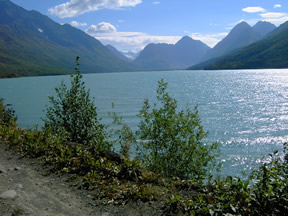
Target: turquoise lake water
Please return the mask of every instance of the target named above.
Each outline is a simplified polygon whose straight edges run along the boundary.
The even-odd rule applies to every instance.
[[[209,132],[206,143],[218,141],[221,147],[221,159],[224,163],[222,171],[223,175],[240,175],[242,171],[248,171],[254,166],[260,163],[262,158],[277,149],[281,150],[283,143],[288,141],[288,69],[274,70],[246,70],[224,71],[173,71],[151,72],[119,73],[93,74],[84,74],[85,85],[90,89],[91,96],[95,97],[95,101],[99,115],[103,118],[103,123],[109,124],[110,120],[106,113],[112,110],[112,102],[116,105],[115,109],[133,129],[137,129],[139,120],[136,116],[142,105],[145,98],[155,102],[157,81],[163,78],[168,82],[168,91],[171,96],[177,99],[180,108],[185,108],[187,104],[192,108],[197,105],[204,129]],[[48,96],[55,94],[54,88],[62,81],[69,83],[70,76],[50,76],[46,77],[32,77],[0,80],[0,97],[4,98],[6,103],[12,104],[17,114],[20,127],[29,128],[36,124],[41,126],[41,119],[44,115],[45,106],[48,102]]]

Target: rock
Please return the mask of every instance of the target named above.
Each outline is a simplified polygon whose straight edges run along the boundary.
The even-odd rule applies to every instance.
[[[3,173],[5,173],[5,171],[1,169],[0,170],[0,174]]]
[[[17,184],[16,187],[18,189],[22,189],[23,187],[23,185],[21,184]]]
[[[124,158],[121,157],[121,155],[116,153],[112,151],[105,150],[101,155],[103,157],[105,157],[109,160],[117,163],[120,164],[123,162]]]
[[[15,169],[13,170],[18,171],[22,169],[19,167],[15,167]]]
[[[17,194],[16,191],[12,190],[7,190],[9,191],[6,191],[0,194],[0,199],[14,199],[15,198]]]

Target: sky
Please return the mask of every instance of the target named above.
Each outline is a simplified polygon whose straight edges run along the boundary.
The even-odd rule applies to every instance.
[[[196,40],[200,40],[212,48],[229,33],[231,29],[241,21],[245,21],[252,26],[261,20],[270,22],[278,26],[288,20],[288,0],[164,0],[57,0],[11,0],[11,1],[28,10],[36,10],[49,17],[58,23],[63,24],[67,23],[86,32],[88,34],[101,41],[104,45],[111,44],[119,50],[125,52],[131,51],[136,52],[141,51],[148,43],[165,43],[174,44],[184,36],[189,36]]]

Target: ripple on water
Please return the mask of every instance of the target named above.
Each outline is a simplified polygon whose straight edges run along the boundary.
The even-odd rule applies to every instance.
[[[140,109],[146,97],[154,104],[156,94],[157,82],[162,78],[169,83],[168,91],[172,97],[176,98],[179,104],[179,108],[184,109],[187,104],[192,108],[197,105],[204,129],[210,133],[205,142],[220,142],[222,154],[221,159],[224,163],[222,175],[238,175],[243,171],[250,171],[254,165],[261,163],[261,159],[277,149],[282,149],[282,144],[288,141],[288,70],[235,70],[233,71],[175,71],[127,73],[87,74],[83,76],[97,107],[98,113],[105,123],[109,123],[112,118],[107,117],[107,112],[115,111],[122,115],[127,124],[136,130],[139,120],[136,116]],[[63,80],[69,83],[69,76],[52,76],[48,77],[37,77],[0,80],[0,97],[4,98],[8,104],[12,104],[17,114],[20,127],[29,127],[37,124],[42,126],[41,117],[44,117],[43,111],[48,103],[48,95],[55,95],[54,87]],[[111,106],[112,101],[116,106],[114,111]]]

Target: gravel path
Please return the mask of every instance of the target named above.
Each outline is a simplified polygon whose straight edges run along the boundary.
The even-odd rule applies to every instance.
[[[45,171],[39,160],[22,157],[11,150],[7,150],[5,145],[0,143],[0,216],[17,216],[21,215],[42,216],[88,216],[92,215],[99,216],[117,216],[164,215],[160,208],[162,206],[152,206],[138,201],[132,202],[125,206],[103,205],[101,201],[93,200],[93,196],[86,191],[78,190],[65,181],[65,176],[60,177],[52,174],[47,175],[47,170]]]
[[[41,166],[37,165],[39,161],[27,158],[21,158],[10,151],[5,151],[5,146],[0,144],[0,216],[21,215],[49,216],[60,215],[69,215],[73,216],[88,215],[105,215],[105,212],[102,212],[93,207],[89,207],[89,198],[83,200],[83,194],[71,187],[66,183],[62,181],[59,177],[51,175],[47,176],[42,175],[46,172],[43,172]]]

